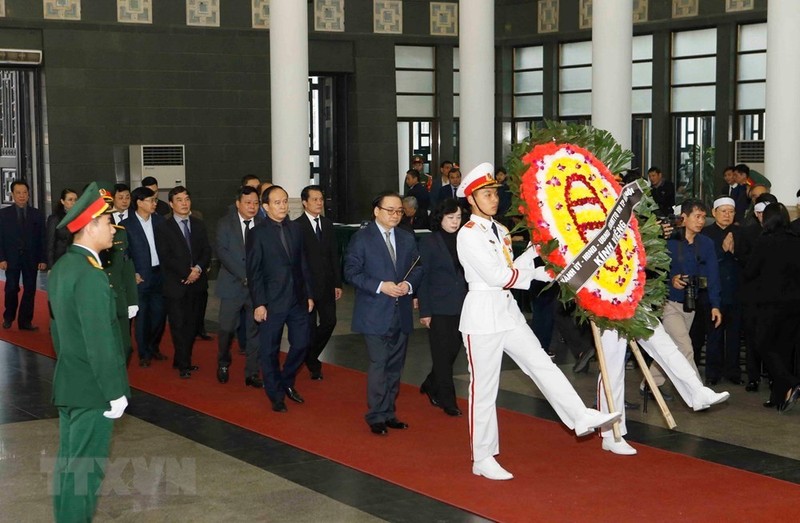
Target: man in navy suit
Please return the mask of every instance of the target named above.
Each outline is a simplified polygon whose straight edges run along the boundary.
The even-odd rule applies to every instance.
[[[356,289],[354,310],[352,320],[352,330],[364,334],[370,361],[367,376],[367,401],[369,409],[365,417],[373,434],[384,435],[388,433],[387,428],[404,429],[409,425],[397,419],[395,404],[409,336],[412,330],[412,295],[422,276],[422,268],[417,264],[418,258],[416,243],[413,234],[397,228],[403,213],[402,202],[398,193],[381,193],[373,202],[374,221],[354,234],[348,246],[344,269],[345,277]]]
[[[330,339],[337,322],[336,313],[336,302],[342,295],[341,268],[336,238],[331,220],[321,215],[324,208],[324,194],[320,185],[309,185],[302,190],[301,197],[304,213],[295,220],[302,231],[312,278],[315,307],[310,319],[312,335],[305,362],[313,380],[323,380],[322,367],[319,357]]]
[[[25,181],[17,180],[10,185],[14,204],[0,211],[0,269],[6,272],[5,295],[5,304],[3,328],[8,329],[17,318],[19,330],[35,331],[39,328],[32,325],[37,275],[37,271],[43,271],[47,268],[44,245],[44,217],[38,209],[28,206],[29,198],[29,187]],[[23,291],[21,304],[18,297],[20,277],[22,277]]]
[[[155,229],[155,240],[163,276],[163,293],[166,300],[168,318],[175,351],[173,365],[178,370],[180,379],[188,379],[199,367],[192,364],[192,353],[194,340],[198,331],[208,286],[207,273],[211,260],[211,248],[203,221],[191,215],[191,197],[186,187],[176,186],[168,192],[169,204],[172,210],[172,217],[167,219]]]
[[[134,190],[131,194],[133,212],[129,213],[129,217],[121,222],[127,233],[129,254],[134,264],[139,307],[135,322],[135,335],[140,367],[149,367],[152,360],[166,360],[158,348],[164,331],[166,317],[164,297],[162,292],[163,278],[155,240],[155,230],[165,222],[165,218],[158,213],[158,196],[151,188],[144,186]]]
[[[310,327],[309,314],[314,306],[311,276],[305,253],[302,234],[298,224],[288,219],[288,195],[282,187],[274,185],[265,190],[262,196],[262,203],[268,218],[251,231],[247,247],[247,279],[254,309],[254,320],[259,323],[259,358],[265,390],[275,412],[286,412],[285,397],[297,403],[304,403],[303,399],[294,387],[296,373],[304,361],[310,341]],[[288,326],[289,349],[282,370],[279,361],[280,344],[284,326]]]
[[[228,383],[231,360],[230,348],[235,334],[243,326],[245,333],[245,340],[239,344],[245,349],[246,358],[244,371],[245,385],[257,388],[263,388],[263,383],[259,375],[258,352],[258,330],[253,315],[253,308],[247,285],[246,252],[246,240],[250,231],[262,221],[257,215],[259,204],[257,189],[251,186],[243,185],[235,203],[235,211],[221,218],[217,225],[216,250],[220,263],[219,275],[217,280],[216,293],[220,299],[219,318],[217,379],[221,383]]]
[[[420,214],[427,216],[430,205],[430,195],[426,186],[420,181],[420,173],[414,169],[407,170],[405,181],[407,188],[405,196],[412,196],[416,198]]]
[[[469,208],[466,198],[459,198],[456,193],[457,189],[461,182],[461,173],[459,167],[453,167],[448,174],[449,183],[440,188],[438,195],[437,201],[441,202],[447,199],[454,199],[458,201],[460,206],[465,209]]]

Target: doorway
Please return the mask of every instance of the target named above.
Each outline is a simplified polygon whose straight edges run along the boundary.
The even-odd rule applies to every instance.
[[[325,193],[325,215],[335,222],[340,221],[348,214],[348,199],[338,197],[346,194],[349,181],[347,165],[347,76],[343,75],[309,76],[309,152],[310,174],[313,183],[320,185]]]

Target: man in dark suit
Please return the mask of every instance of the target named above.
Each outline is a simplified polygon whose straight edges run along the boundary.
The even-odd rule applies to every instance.
[[[653,198],[658,206],[658,208],[655,212],[660,216],[666,217],[673,215],[673,208],[675,204],[675,188],[671,181],[664,179],[664,176],[660,168],[653,166],[648,171],[648,175],[651,185],[651,193]]]
[[[6,272],[5,293],[5,304],[3,328],[8,329],[16,318],[20,330],[36,331],[38,327],[32,325],[37,277],[37,271],[43,271],[47,268],[44,244],[44,219],[42,213],[37,209],[29,206],[29,187],[25,181],[18,180],[11,183],[11,190],[14,204],[0,211],[0,269]],[[18,297],[20,277],[22,277],[23,289],[21,304]]]
[[[465,209],[469,209],[469,205],[466,199],[457,197],[456,192],[461,182],[461,173],[459,167],[453,167],[449,172],[448,176],[449,178],[449,184],[443,186],[439,191],[437,202],[441,202],[447,199],[454,199],[458,201],[460,206]]]
[[[309,185],[302,190],[301,197],[304,213],[295,220],[302,232],[313,284],[314,310],[310,312],[311,342],[306,357],[305,363],[311,374],[311,380],[319,380],[323,379],[319,357],[329,340],[337,323],[336,312],[336,301],[342,297],[341,271],[337,243],[332,222],[321,214],[324,208],[324,193],[319,185]]]
[[[139,306],[134,328],[140,367],[149,367],[152,360],[165,360],[166,358],[158,349],[164,331],[166,315],[164,298],[162,289],[163,277],[155,240],[155,230],[166,221],[157,211],[157,196],[149,187],[140,187],[133,191],[130,217],[121,222],[128,235],[128,252],[133,261]]]
[[[288,195],[282,187],[274,185],[265,190],[262,197],[262,204],[269,218],[251,231],[247,247],[247,279],[254,309],[254,320],[259,323],[259,360],[261,365],[265,391],[271,402],[273,411],[286,413],[285,396],[297,403],[304,403],[303,399],[294,387],[296,373],[304,361],[310,341],[310,327],[309,314],[314,305],[310,271],[305,254],[302,234],[298,224],[288,219]],[[279,361],[280,344],[284,326],[288,326],[289,349],[282,370]]]
[[[118,183],[113,186],[113,190],[112,194],[113,198],[113,208],[112,217],[115,224],[118,225],[130,216],[131,194],[130,187],[124,183]]]
[[[162,200],[158,198],[159,194],[158,181],[153,176],[148,176],[142,179],[142,187],[145,187],[151,190],[154,194],[156,198],[156,209],[155,213],[164,217],[170,214],[171,210],[168,204]]]
[[[259,200],[256,188],[245,185],[241,188],[235,204],[236,211],[221,218],[217,225],[216,250],[220,265],[216,288],[217,295],[220,299],[219,317],[217,378],[220,383],[228,383],[231,360],[230,347],[240,324],[244,322],[246,359],[245,366],[245,385],[260,388],[264,385],[259,376],[257,326],[254,320],[252,302],[248,292],[246,260],[246,240],[250,230],[262,221],[257,215],[259,207]]]
[[[367,376],[367,401],[369,409],[365,417],[373,434],[386,435],[387,428],[404,429],[409,425],[397,419],[395,406],[409,335],[412,330],[412,293],[422,279],[422,268],[417,264],[418,256],[414,235],[397,228],[403,213],[401,198],[395,193],[382,193],[373,200],[374,221],[354,234],[348,246],[344,269],[345,277],[356,289],[352,326],[353,331],[364,334],[370,361]]]
[[[191,372],[198,370],[198,366],[192,364],[192,352],[195,336],[198,331],[198,323],[201,319],[203,305],[208,285],[206,272],[211,260],[211,248],[204,223],[198,218],[191,216],[191,200],[189,191],[184,186],[176,186],[168,193],[169,203],[172,210],[172,217],[157,227],[155,236],[157,251],[163,276],[163,291],[167,305],[167,313],[175,351],[173,367],[178,369],[180,378],[187,379],[191,377]]]
[[[430,205],[430,195],[427,188],[420,180],[420,175],[418,171],[414,169],[407,170],[405,181],[407,188],[405,196],[412,196],[416,198],[418,205],[419,213],[422,215],[427,216]]]
[[[442,200],[441,196],[441,191],[442,187],[446,187],[450,182],[449,175],[454,166],[453,162],[449,160],[443,160],[440,165],[440,171],[438,176],[433,177],[429,193],[431,198],[431,208],[435,208]]]
[[[416,229],[428,229],[430,225],[429,217],[419,209],[417,199],[412,196],[407,196],[402,199],[403,210],[404,214],[398,226],[399,227],[413,234]]]

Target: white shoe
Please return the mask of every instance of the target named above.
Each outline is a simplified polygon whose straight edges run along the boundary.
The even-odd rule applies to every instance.
[[[622,437],[619,442],[615,441],[613,437],[602,437],[602,449],[618,455],[637,455],[637,450],[625,441]]]
[[[693,396],[692,403],[692,407],[694,411],[699,411],[707,409],[711,406],[721,403],[727,400],[730,395],[727,391],[716,393],[711,389],[707,387],[703,387]]]
[[[481,476],[493,480],[508,480],[513,479],[513,475],[504,469],[494,458],[490,456],[479,461],[473,463],[472,471],[474,475]]]
[[[589,435],[596,429],[601,427],[605,428],[621,418],[621,413],[617,412],[606,413],[602,413],[594,409],[586,409],[585,414],[575,422],[575,426],[574,430],[578,437]]]

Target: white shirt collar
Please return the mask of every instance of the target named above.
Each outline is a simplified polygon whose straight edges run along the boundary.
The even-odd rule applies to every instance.
[[[97,252],[90,248],[84,245],[77,243],[73,244],[84,249],[88,251],[93,255],[96,260],[98,264],[102,266],[102,263]]]

